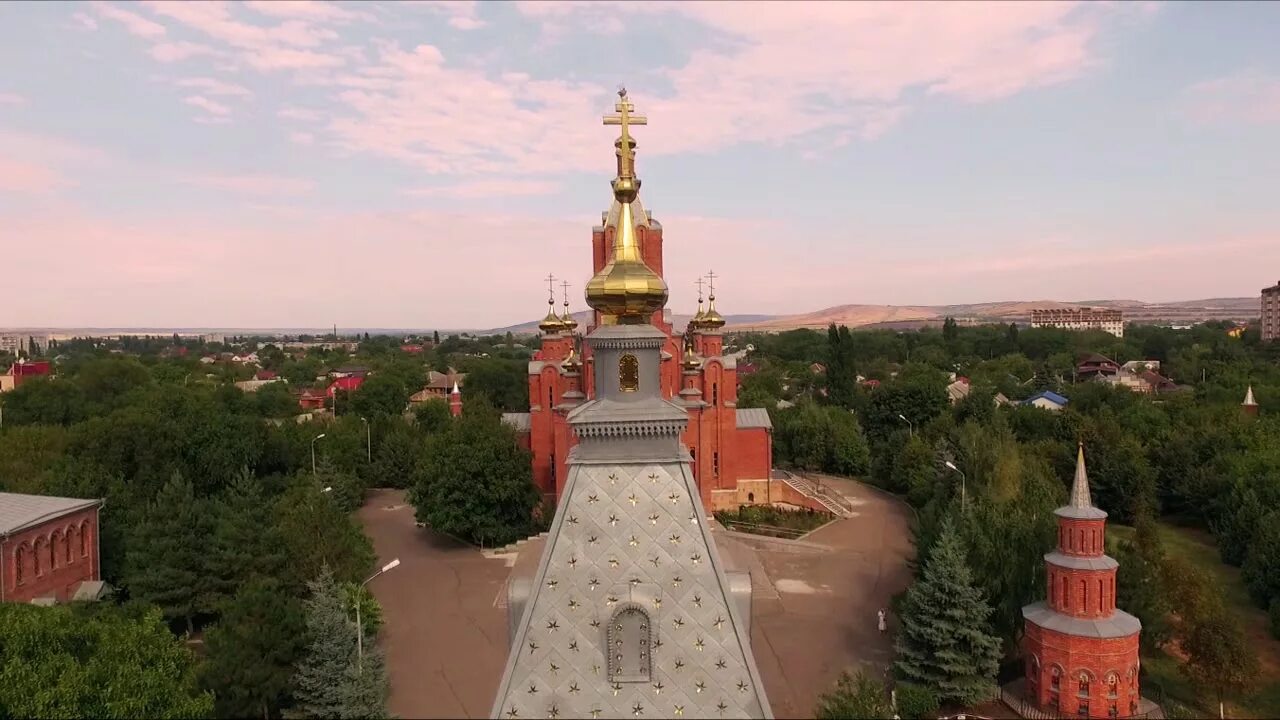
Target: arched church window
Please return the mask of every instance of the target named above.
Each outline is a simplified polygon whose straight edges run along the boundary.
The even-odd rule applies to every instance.
[[[609,676],[613,682],[649,682],[652,674],[652,624],[648,613],[636,603],[626,603],[613,614],[608,627],[607,647]]]
[[[68,566],[74,562],[74,549],[76,541],[75,537],[76,533],[76,526],[73,524],[67,528],[66,534],[65,551],[65,559]]]
[[[41,555],[44,551],[46,542],[43,538],[37,538],[33,546],[34,566],[34,575],[38,577],[42,575],[43,573],[41,561]]]
[[[639,372],[638,361],[635,355],[626,352],[619,360],[619,388],[621,392],[628,393],[637,391],[639,383]]]
[[[1077,675],[1078,685],[1077,697],[1084,699],[1088,699],[1090,696],[1090,690],[1091,678],[1088,673],[1082,671]]]
[[[49,565],[51,570],[55,570],[59,567],[60,553],[58,552],[63,541],[62,535],[59,531],[55,530],[50,534],[49,549]]]
[[[1113,699],[1117,698],[1119,685],[1119,676],[1115,671],[1111,671],[1106,675],[1105,680],[1108,698]]]
[[[19,545],[15,552],[15,581],[17,585],[21,585],[25,583],[25,571],[27,551],[25,545]]]
[[[1050,673],[1051,685],[1051,689],[1056,692],[1060,690],[1062,672],[1061,668],[1055,665],[1051,667]]]
[[[720,473],[720,466],[719,455],[718,451],[713,452],[713,476],[718,477]]]
[[[88,558],[88,543],[89,535],[87,523],[81,522],[79,529],[81,556],[83,558]]]

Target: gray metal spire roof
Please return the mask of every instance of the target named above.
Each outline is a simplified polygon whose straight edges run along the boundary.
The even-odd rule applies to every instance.
[[[567,418],[580,443],[569,453],[565,487],[521,616],[513,634],[510,653],[491,712],[493,718],[614,718],[619,717],[768,718],[771,712],[751,650],[746,618],[741,616],[709,528],[687,450],[678,440],[689,419],[686,409],[661,398],[658,389],[659,352],[666,336],[648,324],[598,327],[591,336],[598,397],[574,409]],[[639,364],[638,384],[624,385],[622,368],[628,363]]]
[[[1055,513],[1061,517],[1081,519],[1103,519],[1108,516],[1105,512],[1093,506],[1090,491],[1083,450],[1082,442],[1078,449],[1077,463],[1070,497],[1068,505],[1057,509]]]

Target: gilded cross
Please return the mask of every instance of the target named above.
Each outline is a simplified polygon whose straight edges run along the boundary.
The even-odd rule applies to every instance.
[[[549,273],[547,277],[545,278],[548,283],[549,297],[549,302],[554,305],[554,275]]]
[[[698,302],[701,304],[703,301],[703,292],[704,280],[701,276],[696,280],[696,284],[698,287]]]
[[[635,144],[629,133],[630,125],[647,125],[647,117],[631,114],[634,110],[634,105],[629,101],[625,87],[621,87],[618,92],[619,100],[615,105],[616,114],[603,116],[603,125],[620,125],[621,133],[618,143],[618,177],[623,178],[634,178],[634,148]]]
[[[567,281],[562,281],[563,297],[563,303],[566,308],[568,307],[569,303],[567,292],[569,285]]]
[[[714,280],[716,275],[713,271],[709,271],[706,277],[707,277],[709,286],[709,295],[710,299],[714,300]]]

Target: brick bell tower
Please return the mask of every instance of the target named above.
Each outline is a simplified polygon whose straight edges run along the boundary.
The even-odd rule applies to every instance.
[[[1045,555],[1047,600],[1024,606],[1025,631],[1023,640],[1026,692],[1031,703],[1045,711],[1070,716],[1097,718],[1124,718],[1139,714],[1139,708],[1147,702],[1140,698],[1138,681],[1140,620],[1116,607],[1116,575],[1119,563],[1104,553],[1106,513],[1092,505],[1083,451],[1081,444],[1069,504],[1058,509],[1058,548]]]

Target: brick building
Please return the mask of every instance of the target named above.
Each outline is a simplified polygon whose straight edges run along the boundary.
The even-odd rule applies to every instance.
[[[1101,330],[1122,338],[1124,329],[1122,310],[1098,308],[1038,308],[1031,311],[1031,324],[1033,328],[1051,327],[1072,330]]]
[[[1124,718],[1149,712],[1149,705],[1139,695],[1139,619],[1116,608],[1116,575],[1119,563],[1104,553],[1105,521],[1108,514],[1092,505],[1083,451],[1081,446],[1069,504],[1054,511],[1058,517],[1058,547],[1045,556],[1047,601],[1024,606],[1025,632],[1023,642],[1026,696],[1041,711],[1062,715],[1096,718]]]
[[[100,566],[98,525],[101,500],[52,497],[9,493],[0,493],[0,602],[27,602],[50,599],[65,602],[75,597],[82,584],[100,581]]]
[[[666,336],[660,358],[660,395],[686,409],[690,420],[681,438],[693,457],[693,470],[707,511],[736,507],[768,495],[772,463],[771,425],[766,411],[737,409],[737,359],[725,354],[722,330],[726,321],[715,309],[714,285],[705,311],[699,297],[699,309],[683,334],[676,332],[660,306],[648,320]],[[552,295],[547,315],[540,324],[541,344],[529,364],[530,412],[505,414],[504,419],[520,433],[523,442],[533,453],[533,479],[548,499],[557,500],[564,488],[569,450],[578,443],[565,420],[570,412],[595,396],[591,348],[581,351],[578,324],[569,313],[567,295],[563,314],[557,315]],[[597,276],[611,259],[620,223],[629,223],[637,242],[640,260],[659,277],[663,277],[663,227],[636,199],[622,204],[616,198],[592,233],[592,273]],[[603,325],[614,325],[618,319],[594,310],[587,333]],[[627,142],[632,149],[636,143],[628,136]]]
[[[1272,341],[1280,339],[1280,281],[1276,285],[1262,289],[1260,304],[1260,324],[1261,336],[1264,341]]]

